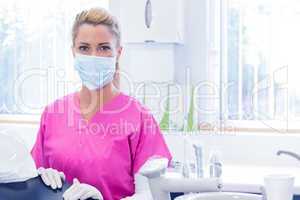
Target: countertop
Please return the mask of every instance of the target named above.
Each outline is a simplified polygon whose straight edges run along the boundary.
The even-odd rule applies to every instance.
[[[300,167],[296,168],[297,167],[283,167],[261,166],[224,166],[223,169],[222,182],[223,180],[223,190],[226,191],[247,192],[254,193],[260,193],[264,182],[264,177],[268,175],[275,174],[284,174],[293,175],[295,178],[294,190],[294,194],[300,195]]]
[[[262,166],[244,166],[228,165],[223,167],[223,173],[221,179],[223,187],[222,186],[222,191],[235,192],[259,193],[261,193],[261,188],[263,185],[265,176],[273,174],[283,174],[292,175],[295,177],[294,192],[295,195],[300,195],[300,167],[296,168],[297,167],[284,167]],[[190,179],[184,178],[181,174],[174,172],[170,172],[170,171],[165,174],[165,177],[169,180],[178,180],[178,183],[183,182],[187,183]],[[191,178],[190,183],[195,182],[195,178]]]

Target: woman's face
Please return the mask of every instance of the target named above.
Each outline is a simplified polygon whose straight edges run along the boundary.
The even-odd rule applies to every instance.
[[[122,48],[117,46],[116,40],[112,33],[110,31],[108,27],[104,25],[100,25],[82,24],[78,29],[77,36],[75,39],[74,44],[72,49],[74,57],[76,53],[85,55],[96,56],[109,57],[116,56],[118,61],[121,54]]]

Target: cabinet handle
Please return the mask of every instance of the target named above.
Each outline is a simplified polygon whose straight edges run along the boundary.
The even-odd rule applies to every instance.
[[[152,18],[153,17],[152,14],[152,5],[151,0],[147,0],[145,7],[145,24],[147,28],[151,28]]]

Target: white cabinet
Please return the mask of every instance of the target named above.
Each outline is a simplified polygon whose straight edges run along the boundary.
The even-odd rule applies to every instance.
[[[124,46],[124,53],[126,53],[122,56],[121,69],[126,74],[122,77],[129,80],[123,80],[128,83],[149,81],[160,82],[166,82],[174,80],[174,68],[175,64],[174,45],[172,44],[153,44],[149,43],[147,44],[130,44]]]
[[[147,42],[170,43],[179,43],[179,44],[184,42],[184,9],[183,0],[120,0],[119,5],[120,5],[119,10],[120,13],[118,14],[122,29],[123,41],[126,43],[142,43]]]

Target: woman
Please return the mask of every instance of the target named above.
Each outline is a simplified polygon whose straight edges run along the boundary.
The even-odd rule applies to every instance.
[[[74,66],[82,81],[82,86],[80,91],[68,95],[47,106],[42,114],[40,126],[36,142],[31,152],[39,172],[45,184],[50,186],[54,189],[61,187],[64,179],[74,184],[63,195],[64,199],[85,199],[89,198],[111,200],[118,200],[134,194],[134,176],[147,161],[154,157],[163,157],[170,160],[171,156],[158,126],[153,117],[146,108],[133,98],[124,94],[115,86],[118,63],[122,50],[120,43],[120,30],[116,19],[103,9],[93,8],[82,12],[77,15],[72,30]]]

